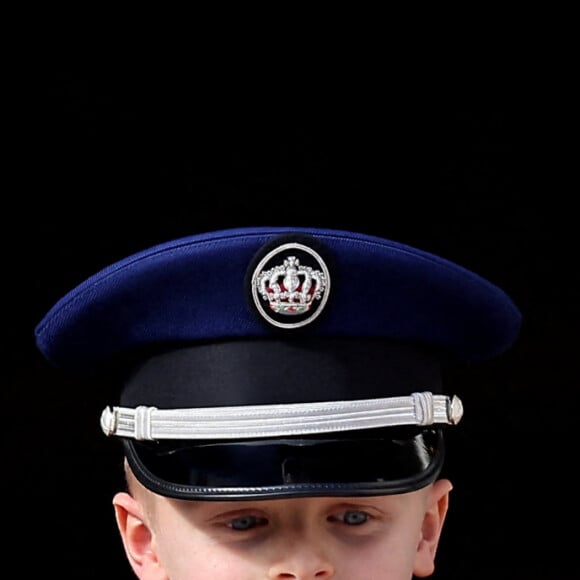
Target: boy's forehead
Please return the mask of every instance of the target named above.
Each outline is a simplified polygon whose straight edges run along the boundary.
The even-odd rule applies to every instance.
[[[313,496],[267,499],[262,498],[245,500],[205,501],[177,500],[160,496],[156,494],[151,494],[153,501],[163,503],[167,502],[172,503],[180,509],[209,515],[248,510],[273,510],[288,511],[294,514],[298,509],[311,512],[328,509],[361,509],[365,506],[369,508],[375,508],[384,512],[401,510],[413,503],[423,504],[433,484],[431,484],[420,489],[398,494],[363,496]]]

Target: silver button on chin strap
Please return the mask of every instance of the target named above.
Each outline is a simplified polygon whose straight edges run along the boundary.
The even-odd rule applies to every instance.
[[[395,426],[427,426],[435,424],[457,424],[463,416],[463,407],[460,399],[456,396],[437,395],[430,392],[418,392],[407,396],[358,400],[267,405],[169,409],[159,409],[151,406],[127,407],[106,407],[101,416],[101,428],[105,434],[150,441],[166,439],[240,439],[303,435]]]

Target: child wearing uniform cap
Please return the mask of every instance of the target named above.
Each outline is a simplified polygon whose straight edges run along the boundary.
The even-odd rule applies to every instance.
[[[90,277],[57,302],[36,327],[37,344],[48,362],[78,372],[111,372],[124,383],[118,400],[103,410],[100,420],[103,433],[122,445],[128,486],[113,497],[116,520],[130,566],[139,579],[407,580],[431,575],[453,484],[441,476],[445,451],[445,431],[460,422],[463,410],[460,397],[443,389],[440,368],[455,361],[484,360],[506,351],[517,338],[522,318],[518,309],[501,289],[457,264],[404,244],[361,233],[302,227],[257,227],[215,231],[173,240],[127,257]]]

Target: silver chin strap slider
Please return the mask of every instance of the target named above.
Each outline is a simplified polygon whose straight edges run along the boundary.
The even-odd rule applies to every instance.
[[[118,413],[118,407],[110,408],[112,407],[108,406],[102,411],[100,422],[101,428],[105,435],[110,436],[116,434],[117,427]]]

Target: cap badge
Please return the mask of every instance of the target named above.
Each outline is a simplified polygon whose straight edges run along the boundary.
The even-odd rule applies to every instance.
[[[327,301],[330,288],[330,276],[326,265],[320,255],[311,248],[301,243],[291,242],[280,245],[267,253],[260,261],[254,271],[251,281],[252,297],[257,310],[264,319],[276,327],[290,329],[304,326],[312,322],[322,311]]]

